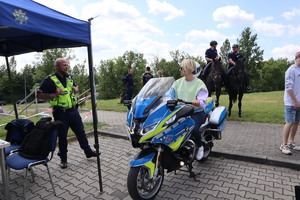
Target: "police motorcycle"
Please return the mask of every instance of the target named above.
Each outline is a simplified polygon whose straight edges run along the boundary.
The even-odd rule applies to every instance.
[[[174,81],[174,77],[165,77],[163,78],[151,78],[132,101],[124,101],[124,105],[129,108],[127,115],[127,123],[126,127],[128,136],[134,148],[140,148],[140,150],[130,162],[130,168],[127,181],[127,188],[132,199],[147,200],[154,199],[160,190],[164,179],[164,171],[171,172],[179,169],[185,165],[190,176],[195,178],[196,174],[192,170],[192,165],[199,145],[194,142],[191,132],[195,123],[191,117],[194,111],[194,107],[187,104],[192,103],[173,99],[169,93],[171,87]],[[213,100],[209,97],[205,111],[207,114],[207,121],[200,127],[201,137],[201,144],[204,148],[203,160],[207,159],[213,146],[213,139],[221,139],[221,134],[226,124],[226,108],[221,106],[213,109]]]

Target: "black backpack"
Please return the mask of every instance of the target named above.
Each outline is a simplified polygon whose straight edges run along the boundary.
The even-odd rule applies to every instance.
[[[33,159],[44,159],[49,155],[50,151],[51,138],[51,134],[54,128],[56,128],[59,126],[63,125],[63,123],[59,121],[51,122],[52,117],[47,117],[49,118],[43,118],[39,120],[34,128],[24,139],[19,150],[19,154],[24,157],[26,158]]]
[[[144,73],[143,78],[143,85],[145,85],[152,77],[153,79],[153,75],[150,73]]]
[[[14,119],[5,126],[5,128],[7,131],[6,138],[5,140],[9,142],[11,143],[9,144],[21,145],[22,142],[26,135],[32,131],[34,127],[34,123],[31,120],[27,119]]]

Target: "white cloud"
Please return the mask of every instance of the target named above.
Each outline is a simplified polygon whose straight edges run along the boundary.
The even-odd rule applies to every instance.
[[[82,8],[82,12],[83,18],[87,19],[93,16],[99,16],[99,18],[108,18],[114,20],[134,19],[139,17],[142,15],[141,14],[135,7],[130,5],[126,3],[121,2],[117,0],[104,0],[99,2],[88,4]]]
[[[253,24],[254,29],[258,30],[256,31],[264,35],[276,37],[282,36],[285,32],[286,26],[278,23],[270,23],[268,22],[274,19],[272,17],[268,17],[263,19],[255,21]]]
[[[195,49],[195,45],[194,43],[184,42],[177,46],[177,49],[181,49],[180,50],[182,53],[183,51],[187,53],[189,52],[193,52]]]
[[[274,59],[281,58],[288,58],[290,60],[294,60],[295,56],[295,53],[299,51],[300,51],[300,47],[299,45],[289,44],[290,45],[281,46],[283,47],[278,47],[274,48],[271,52],[272,56]]]
[[[300,26],[297,26],[289,25],[288,24],[287,29],[288,34],[290,37],[297,36],[299,37],[300,35]]]
[[[162,2],[158,0],[147,0],[147,3],[149,7],[149,9],[148,13],[156,15],[158,15],[162,13],[165,13],[167,16],[163,19],[166,21],[168,21],[181,16],[184,16],[185,14],[183,10],[179,10],[169,3],[168,3],[165,1]]]
[[[240,9],[239,6],[226,6],[216,9],[213,13],[213,20],[220,22],[224,22],[222,24],[218,24],[217,27],[220,28],[229,28],[235,25],[236,24],[245,23],[253,21],[255,17],[254,14],[250,14],[246,13],[246,11]]]
[[[203,31],[197,30],[191,30],[193,31],[189,31],[185,36],[185,39],[193,41],[201,39],[205,39],[210,40],[213,38],[215,40],[225,40],[226,38],[231,39],[237,38],[234,36],[227,36],[216,31],[212,30],[207,30]]]
[[[132,51],[151,55],[161,49],[169,49],[165,43],[159,43],[149,38],[153,36],[163,36],[164,32],[151,24],[136,8],[126,3],[120,2],[116,0],[105,0],[103,1],[87,5],[81,10],[86,19],[87,17],[100,15],[92,21],[92,39],[94,48],[94,63],[97,64],[100,59],[111,59],[115,57],[120,56],[126,51]]]
[[[109,40],[115,37],[125,37],[128,35],[161,35],[164,33],[154,26],[149,23],[148,20],[141,16],[141,13],[134,7],[125,3],[120,2],[116,0],[103,0],[105,1],[86,5],[88,6],[83,7],[82,12],[84,17],[88,18],[91,16],[99,16],[92,21],[92,32],[96,34],[96,38],[104,37]]]
[[[80,17],[75,6],[76,5],[71,5],[66,3],[65,0],[53,0],[49,1],[39,0],[34,0],[34,1],[44,5],[57,11],[61,12],[65,14],[73,17],[78,18]]]
[[[94,64],[98,65],[100,60],[111,59],[123,55],[125,51],[132,51],[142,53],[146,56],[151,56],[156,53],[167,57],[171,48],[168,43],[161,43],[151,39],[149,37],[163,36],[164,32],[153,25],[132,5],[116,0],[104,0],[100,2],[91,3],[79,8],[81,10],[76,10],[76,7],[71,4],[67,4],[65,0],[59,0],[49,1],[36,0],[47,6],[80,19],[87,20],[88,18],[98,16],[92,20],[91,30],[92,36],[93,50]],[[74,53],[79,61],[80,62],[87,58],[87,53],[86,48],[74,48]],[[25,63],[30,63],[34,60],[33,56],[37,53],[32,53],[30,59]],[[18,56],[17,59],[20,60],[24,56]],[[17,63],[23,65],[24,62],[21,61]]]
[[[300,9],[298,9],[294,8],[292,11],[288,12],[284,12],[282,15],[285,19],[290,20],[295,17],[298,16],[300,16]]]
[[[169,56],[169,52],[171,48],[169,44],[164,42],[158,42],[154,40],[148,38],[144,38],[144,40],[137,43],[128,43],[127,47],[126,45],[127,50],[136,49],[138,53],[143,53],[145,58],[148,60],[152,57],[158,54],[162,57],[164,58],[168,58]]]

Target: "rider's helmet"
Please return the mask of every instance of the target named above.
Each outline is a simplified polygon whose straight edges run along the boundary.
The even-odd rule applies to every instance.
[[[236,44],[233,44],[232,47],[233,48],[237,48],[240,47]]]
[[[210,42],[210,46],[214,46],[219,44],[214,40]]]

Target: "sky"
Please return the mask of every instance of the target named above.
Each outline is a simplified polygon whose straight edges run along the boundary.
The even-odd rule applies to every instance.
[[[300,50],[300,0],[294,0],[279,1],[269,0],[212,0],[208,1],[198,0],[86,0],[34,0],[56,10],[76,18],[86,21],[93,16],[92,25],[92,44],[94,65],[99,65],[100,60],[104,60],[116,58],[123,55],[127,51],[132,51],[136,53],[143,53],[149,65],[155,57],[170,59],[170,51],[178,50],[194,56],[204,56],[205,51],[209,46],[210,40],[216,40],[219,44],[217,48],[219,51],[225,39],[229,39],[230,43],[233,44],[239,39],[242,32],[246,27],[250,27],[252,35],[257,34],[257,43],[264,52],[264,60],[283,58],[293,60],[296,52]],[[28,64],[32,64],[37,53],[30,53],[16,56],[18,70]],[[86,48],[74,48],[74,53],[79,63],[88,58]],[[4,57],[1,62],[5,63]]]

